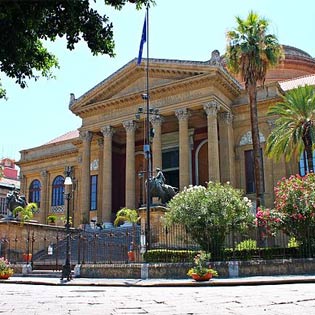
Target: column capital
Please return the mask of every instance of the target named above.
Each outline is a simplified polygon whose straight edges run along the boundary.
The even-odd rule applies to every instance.
[[[187,108],[180,108],[182,109],[177,109],[175,112],[176,117],[177,115],[178,120],[187,120],[190,115],[190,114]]]
[[[220,108],[220,106],[218,102],[214,100],[211,101],[203,105],[203,108],[208,116],[213,116],[217,115],[218,112]]]
[[[92,132],[88,131],[80,131],[79,136],[80,134],[80,139],[84,141],[90,142],[92,139]]]
[[[130,121],[123,121],[123,125],[127,133],[134,132],[136,130],[137,126],[136,122],[132,120],[128,120]]]
[[[150,121],[153,126],[161,126],[163,121],[163,117],[159,115],[154,115],[150,117]]]
[[[102,133],[104,138],[106,138],[104,137],[108,138],[112,137],[115,131],[113,127],[109,125],[102,127],[101,130]]]
[[[224,122],[225,124],[230,125],[232,124],[233,120],[233,116],[231,112],[223,112],[219,113],[220,120]]]

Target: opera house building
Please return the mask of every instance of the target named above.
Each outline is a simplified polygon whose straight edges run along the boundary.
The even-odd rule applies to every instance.
[[[40,207],[34,218],[42,223],[46,223],[49,214],[65,215],[64,181],[68,171],[73,181],[70,204],[70,213],[75,227],[92,221],[104,224],[113,222],[116,212],[123,207],[137,209],[145,204],[146,155],[144,151],[149,124],[151,137],[150,150],[153,177],[157,167],[162,170],[167,183],[181,190],[190,185],[205,185],[209,181],[229,182],[234,186],[243,190],[248,199],[255,200],[251,129],[247,93],[241,81],[226,70],[223,57],[215,49],[206,61],[149,59],[149,69],[144,58],[139,66],[135,58],[107,78],[78,98],[71,93],[69,107],[70,111],[81,118],[82,124],[78,130],[71,131],[41,146],[21,151],[21,159],[17,162],[21,170],[21,190],[29,202],[36,202]],[[315,83],[315,59],[301,49],[283,45],[285,58],[278,67],[270,70],[264,86],[258,89],[258,113],[261,148],[263,153],[268,135],[273,127],[274,121],[267,113],[268,107],[281,99],[287,91],[300,85]],[[279,179],[304,172],[302,159],[287,162],[283,159],[277,163],[263,155],[264,191],[266,206],[273,206],[273,189]],[[149,82],[149,108],[147,104],[147,78]],[[149,115],[145,109],[150,108]]]

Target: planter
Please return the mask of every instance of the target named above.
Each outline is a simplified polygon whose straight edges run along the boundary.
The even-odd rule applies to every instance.
[[[190,276],[196,281],[209,281],[212,277],[212,273],[208,273],[202,276],[197,275],[199,274],[194,273]]]
[[[3,274],[5,275],[0,275],[0,279],[9,279],[10,275],[8,274]]]
[[[30,262],[32,259],[32,254],[28,253],[30,254],[23,253],[23,261],[28,262]]]
[[[128,251],[128,261],[133,262],[135,261],[135,252],[133,251]]]

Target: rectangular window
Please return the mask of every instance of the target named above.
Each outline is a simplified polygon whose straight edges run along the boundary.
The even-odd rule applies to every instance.
[[[90,210],[92,211],[97,210],[97,199],[98,181],[98,177],[97,175],[93,175],[91,176],[90,185]]]
[[[254,161],[253,150],[246,150],[248,151],[244,151],[245,157],[245,169],[246,189],[246,193],[255,193],[255,182],[254,165]],[[262,172],[264,175],[263,166],[263,161],[262,154],[262,150],[260,150],[262,167]],[[264,178],[262,179],[263,185],[263,192],[264,190]]]
[[[178,148],[175,148],[162,152],[162,165],[163,173],[167,182],[165,183],[174,187],[179,187],[179,150]]]
[[[309,171],[307,157],[306,151],[304,150],[301,155],[299,163],[299,172],[301,176],[305,176]],[[313,165],[315,165],[315,153],[313,150]]]
[[[0,214],[5,215],[7,215],[7,211],[5,201],[6,203],[6,198],[4,198],[0,197]]]

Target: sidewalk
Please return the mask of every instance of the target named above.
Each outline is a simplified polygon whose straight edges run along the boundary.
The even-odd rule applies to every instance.
[[[140,279],[116,279],[94,278],[74,278],[70,281],[62,280],[56,277],[38,277],[20,276],[16,275],[7,280],[0,280],[0,284],[5,283],[40,285],[50,285],[54,286],[56,285],[79,286],[125,286],[132,287],[136,286],[141,287],[168,287],[191,286],[237,286],[282,284],[301,283],[315,283],[315,275],[300,275],[278,276],[260,276],[250,277],[228,278],[215,278],[205,282],[197,282],[188,278],[186,279],[148,279],[144,280]]]

